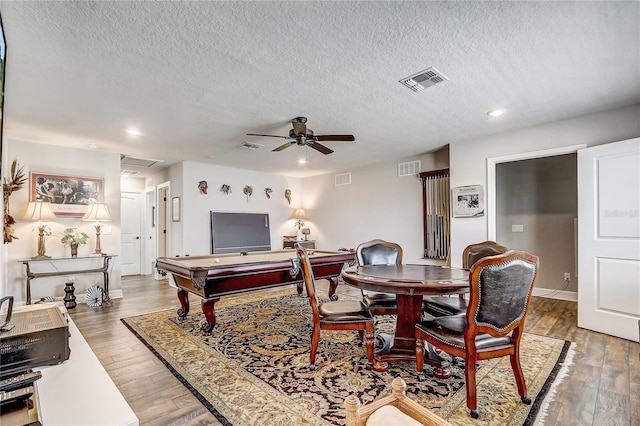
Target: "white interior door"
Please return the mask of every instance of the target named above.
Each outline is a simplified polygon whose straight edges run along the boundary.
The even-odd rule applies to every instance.
[[[141,194],[137,193],[121,193],[121,257],[120,259],[122,275],[136,275],[140,274],[141,254]]]
[[[578,301],[578,326],[584,328],[631,340],[638,341],[638,321],[640,317],[640,137],[629,140],[578,150],[578,242],[579,246],[578,263],[579,282]]]
[[[142,248],[142,257],[141,274],[148,275],[153,273],[157,253],[157,234],[158,224],[156,202],[156,192],[155,188],[151,188],[145,191],[145,210],[144,208],[145,217],[143,221],[144,225],[144,234]]]

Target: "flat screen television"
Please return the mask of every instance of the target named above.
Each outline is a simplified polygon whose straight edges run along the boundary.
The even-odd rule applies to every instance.
[[[270,236],[269,215],[265,213],[214,212],[216,211],[211,211],[211,254],[234,253],[258,251],[267,251],[271,250]]]

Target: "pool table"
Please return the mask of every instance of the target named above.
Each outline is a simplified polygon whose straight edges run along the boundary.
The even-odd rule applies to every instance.
[[[210,333],[216,324],[214,305],[222,296],[295,283],[299,294],[303,288],[300,267],[295,250],[282,250],[278,251],[264,251],[169,258],[161,257],[157,259],[157,269],[162,272],[172,274],[178,289],[178,296],[181,306],[177,314],[184,319],[189,311],[188,292],[202,297],[201,306],[207,322],[200,327],[206,333]],[[335,292],[343,266],[355,263],[355,253],[343,251],[331,251],[309,250],[311,265],[316,279],[328,279],[330,283],[329,297],[333,300],[337,299]]]

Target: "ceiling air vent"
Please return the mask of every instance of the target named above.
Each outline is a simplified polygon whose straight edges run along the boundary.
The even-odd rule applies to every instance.
[[[121,166],[126,166],[139,167],[148,168],[158,163],[162,163],[165,161],[161,160],[131,157],[126,155],[121,155]]]
[[[347,173],[339,174],[335,175],[335,186],[350,185],[351,183],[351,172]]]
[[[247,142],[245,142],[240,145],[239,146],[239,147],[250,150],[256,150],[260,148],[265,145]]]
[[[140,174],[140,172],[139,171],[127,170],[122,170],[121,169],[120,174],[122,177],[132,177]]]
[[[414,161],[402,163],[398,163],[398,177],[410,176],[414,176],[420,172],[421,166],[421,160],[416,160],[418,161]]]
[[[414,75],[400,80],[400,82],[412,90],[416,92],[421,91],[436,84],[446,81],[448,78],[434,68],[430,67]]]

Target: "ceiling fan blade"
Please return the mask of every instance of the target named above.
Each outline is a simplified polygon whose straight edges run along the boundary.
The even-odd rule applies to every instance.
[[[249,133],[251,134],[245,134],[248,135],[253,136],[270,137],[283,138],[288,139],[292,139],[288,136],[279,136],[275,135],[257,134],[253,134]]]
[[[308,142],[306,146],[307,146],[316,150],[326,155],[333,153],[334,151],[323,145],[317,142],[310,142],[312,141]]]
[[[307,133],[307,128],[305,123],[294,120],[292,120],[293,130],[296,136],[297,135],[306,135]]]
[[[297,141],[291,141],[293,142],[288,142],[272,150],[273,151],[281,151],[297,143],[295,142]]]
[[[355,141],[355,137],[352,135],[315,135],[314,134],[313,139],[319,141]]]

